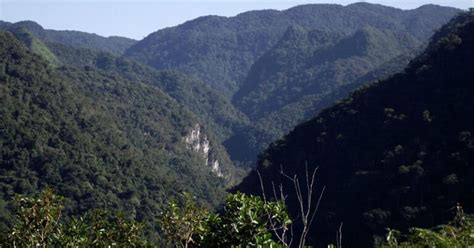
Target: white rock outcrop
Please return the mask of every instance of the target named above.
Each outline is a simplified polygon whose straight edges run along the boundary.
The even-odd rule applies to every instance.
[[[201,131],[201,127],[199,124],[195,124],[188,134],[183,138],[187,148],[191,150],[200,154],[205,160],[205,165],[211,167],[211,171],[218,177],[222,177],[224,176],[221,170],[219,162],[217,159],[212,159],[210,152],[211,148],[209,140],[206,134]]]

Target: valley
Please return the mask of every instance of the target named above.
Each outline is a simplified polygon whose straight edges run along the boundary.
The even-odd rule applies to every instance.
[[[355,3],[344,6],[335,4],[306,4],[283,10],[255,10],[229,17],[205,16],[153,32],[140,41],[118,36],[105,37],[85,32],[46,29],[34,21],[0,22],[0,230],[5,233],[17,224],[15,199],[18,195],[52,197],[47,188],[66,199],[60,205],[65,225],[56,230],[62,236],[46,247],[89,247],[95,242],[76,244],[68,224],[72,217],[87,214],[94,209],[123,212],[130,223],[118,218],[124,226],[143,225],[135,243],[121,243],[124,247],[149,245],[163,247],[229,247],[243,245],[273,244],[277,247],[299,247],[303,243],[290,245],[268,226],[277,223],[291,229],[295,240],[305,236],[303,244],[320,247],[341,242],[352,247],[383,247],[388,228],[406,232],[412,227],[431,228],[451,221],[453,208],[459,203],[467,214],[473,213],[474,204],[472,127],[473,97],[471,75],[474,27],[473,12],[430,4],[407,10],[370,3]],[[308,171],[317,170],[315,193],[322,194],[316,210],[311,207],[317,197],[298,197],[310,193]],[[300,210],[301,201],[309,201],[307,211],[316,211],[315,223],[307,229]],[[285,174],[309,184],[300,192],[294,193],[294,184]],[[339,241],[334,238],[343,222],[344,234]],[[0,243],[17,236],[0,236]],[[262,190],[275,193],[262,198]],[[84,221],[98,221],[84,216]]]

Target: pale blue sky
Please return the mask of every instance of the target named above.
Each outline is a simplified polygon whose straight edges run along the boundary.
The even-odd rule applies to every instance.
[[[30,0],[0,0],[0,20],[12,22],[23,20],[34,20],[46,28],[61,30],[76,30],[99,34],[104,36],[117,35],[138,39],[142,39],[150,33],[162,28],[176,25],[203,15],[210,15],[233,16],[244,11],[259,9],[286,9],[300,4],[315,3],[335,3],[346,5],[358,0],[315,0],[311,1],[291,0],[265,0],[261,1],[251,0],[142,0],[135,1],[127,0]],[[369,0],[364,2],[377,3],[404,9],[412,9],[424,4],[431,3],[446,6],[450,6],[465,9],[473,7],[473,0]]]

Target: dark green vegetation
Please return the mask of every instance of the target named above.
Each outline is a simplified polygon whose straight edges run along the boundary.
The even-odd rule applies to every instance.
[[[299,26],[308,30],[317,30],[336,33],[342,35],[348,35],[364,27],[368,26],[380,29],[389,29],[394,32],[404,32],[423,42],[431,36],[433,30],[449,20],[459,10],[431,5],[427,5],[414,10],[404,11],[397,9],[383,6],[364,3],[359,3],[346,6],[317,4],[299,6],[283,11],[267,10],[247,12],[230,18],[215,16],[206,16],[185,23],[176,27],[168,28],[153,33],[127,50],[126,55],[160,69],[177,69],[199,78],[224,94],[229,96],[238,91],[253,63],[267,51],[278,43],[285,31],[291,26]]]
[[[80,68],[92,68],[136,82],[143,83],[160,89],[181,104],[185,106],[199,118],[200,123],[205,123],[211,133],[216,137],[220,144],[226,140],[238,130],[249,130],[251,125],[246,116],[239,111],[231,104],[230,100],[211,88],[206,84],[176,71],[167,70],[165,71],[160,71],[135,61],[106,52],[99,51],[52,42],[43,43],[36,37],[24,25],[16,29],[9,29],[15,36],[18,39],[32,51],[50,62],[54,66],[62,65]],[[39,50],[30,45],[31,39],[41,45]],[[229,149],[229,154],[234,157],[235,149]]]
[[[134,82],[140,82],[160,89],[181,104],[185,106],[192,112],[200,118],[201,123],[206,123],[206,125],[217,137],[220,143],[226,140],[233,132],[236,128],[244,128],[249,125],[246,117],[232,106],[229,100],[210,88],[209,86],[197,80],[186,76],[181,73],[169,70],[165,71],[159,71],[153,68],[123,57],[117,57],[108,53],[101,52],[97,52],[87,49],[76,48],[55,43],[48,43],[49,50],[56,55],[61,64],[82,68],[85,67],[91,67],[125,78]]]
[[[369,79],[373,79],[374,71],[387,72],[381,76],[386,76],[405,67],[408,60],[396,60],[399,56],[412,57],[413,51],[426,41],[433,31],[453,17],[460,10],[431,5],[426,5],[414,10],[404,11],[398,9],[372,4],[358,3],[347,6],[314,4],[298,6],[284,11],[265,10],[248,12],[229,18],[214,16],[201,17],[178,26],[157,31],[128,49],[124,55],[159,69],[171,69],[180,71],[197,78],[233,102],[237,109],[244,113],[251,120],[232,124],[231,135],[224,143],[232,159],[252,164],[258,153],[262,151],[273,141],[281,137],[299,123],[310,118],[343,97]]]
[[[381,247],[388,248],[405,248],[428,247],[440,247],[444,248],[455,247],[470,247],[474,242],[474,220],[473,216],[464,215],[463,209],[459,206],[455,208],[457,209],[454,219],[447,224],[440,225],[430,229],[418,228],[410,228],[408,234],[403,234],[396,230],[389,230],[387,237],[387,243]]]
[[[332,105],[362,85],[378,79],[382,79],[402,70],[416,54],[416,52],[403,54],[383,64],[376,69],[358,78],[350,84],[332,88],[328,94],[324,96],[318,95],[309,95],[295,101],[286,105],[277,111],[266,113],[263,117],[249,121],[253,125],[249,128],[241,129],[237,129],[234,135],[229,138],[224,144],[230,153],[231,158],[241,161],[254,161],[259,153],[263,151],[271,142],[282,137],[284,133],[289,132],[293,127],[302,122],[315,116],[323,109]]]
[[[258,153],[262,151],[273,141],[281,137],[299,123],[312,117],[325,107],[329,106],[369,79],[375,79],[373,71],[384,71],[383,77],[404,67],[408,60],[395,60],[399,56],[411,56],[416,48],[437,28],[459,10],[429,5],[410,11],[405,11],[377,5],[358,3],[346,7],[335,5],[309,5],[299,6],[286,11],[257,11],[244,13],[232,18],[210,17],[199,18],[179,26],[158,31],[126,51],[127,57],[149,64],[150,67],[116,55],[124,51],[110,51],[119,46],[114,42],[110,42],[109,50],[102,47],[106,40],[89,34],[47,30],[32,22],[3,23],[17,38],[26,33],[43,44],[42,49],[30,49],[55,64],[69,65],[81,68],[88,66],[132,80],[159,88],[190,110],[213,134],[219,142],[224,144],[231,159],[237,164],[252,166]],[[68,37],[63,39],[48,38],[52,34]],[[157,71],[156,68],[182,71]],[[231,102],[231,96],[234,92],[233,100],[235,107]],[[81,39],[74,37],[81,34]]]
[[[272,227],[286,229],[291,223],[285,205],[281,202],[267,202],[256,196],[250,196],[240,193],[228,194],[223,210],[220,214],[212,213],[201,207],[193,200],[191,195],[185,194],[181,200],[181,204],[173,201],[169,204],[167,209],[160,218],[160,227],[163,233],[164,238],[172,245],[176,247],[281,247],[278,242],[272,239]]]
[[[297,233],[293,232],[292,222],[282,201],[266,201],[257,196],[249,196],[238,192],[228,195],[223,211],[218,214],[210,213],[195,202],[190,194],[183,194],[180,204],[174,201],[169,204],[167,210],[160,216],[160,225],[165,239],[175,247],[299,247],[306,247],[305,242],[298,244],[296,240]],[[455,216],[447,223],[431,228],[410,227],[407,234],[392,229],[388,229],[385,241],[375,247],[388,248],[418,248],[422,247],[453,248],[470,247],[474,242],[474,216],[465,214],[461,206],[457,205],[453,210]],[[328,248],[343,247],[340,239],[335,244],[327,244]],[[342,234],[342,227],[338,235]]]
[[[55,55],[51,52],[47,46],[30,32],[26,29],[22,27],[18,27],[20,28],[13,29],[10,31],[15,37],[17,39],[23,43],[30,51],[38,55],[49,62],[52,66],[57,66],[60,64],[58,60]]]
[[[45,29],[35,22],[29,21],[24,21],[15,23],[1,22],[0,20],[0,30],[15,32],[21,29],[26,30],[36,37],[44,43],[51,42],[78,47],[87,48],[94,50],[107,52],[118,55],[122,55],[125,51],[127,49],[137,41],[128,38],[111,36],[107,38],[94,34],[76,31],[61,31]]]
[[[281,204],[269,205],[259,198],[242,195],[230,195],[224,209],[218,214],[207,216],[211,208],[223,202],[226,189],[242,177],[242,170],[234,165],[250,165],[260,151],[302,121],[309,119],[362,85],[401,71],[417,53],[431,34],[459,10],[430,5],[407,11],[359,2],[346,7],[335,5],[305,5],[282,11],[252,11],[231,18],[202,17],[179,26],[158,31],[124,52],[135,41],[118,38],[107,38],[79,32],[45,30],[33,22],[1,23],[0,49],[0,228],[13,227],[13,195],[34,193],[49,185],[66,198],[64,212],[67,220],[96,207],[123,211],[131,219],[144,222],[146,237],[153,241],[161,234],[174,243],[186,244],[192,237],[194,245],[205,247],[271,243],[268,214],[274,210],[280,214],[286,213]],[[308,238],[321,244],[335,243],[335,233],[343,220],[343,243],[364,246],[382,240],[386,226],[404,231],[411,226],[429,227],[446,221],[451,217],[448,209],[459,201],[472,212],[472,160],[472,87],[468,82],[472,38],[468,34],[471,16],[464,15],[437,33],[428,49],[403,72],[385,81],[362,88],[315,119],[298,127],[282,141],[275,142],[260,157],[259,166],[266,184],[284,182],[290,196],[288,200],[290,213],[296,218],[294,193],[278,171],[281,164],[287,174],[304,178],[301,168],[320,166],[318,186],[328,186],[316,223]],[[185,200],[184,209],[171,204],[162,219],[160,231],[157,217],[169,200],[187,190],[198,198],[199,204]],[[259,183],[254,173],[240,187],[249,192],[258,193]],[[297,217],[295,233],[301,233]],[[188,222],[195,224],[189,234]],[[212,168],[217,159],[221,167]]]
[[[342,36],[320,31],[306,31],[300,28],[290,28],[276,46],[261,57],[252,67],[244,83],[240,89],[234,96],[235,105],[250,117],[257,126],[266,130],[270,139],[266,140],[266,144],[281,137],[299,123],[312,117],[325,107],[329,106],[350,92],[346,89],[353,89],[368,81],[367,75],[380,68],[388,68],[387,62],[405,54],[411,54],[419,47],[420,42],[406,33],[395,33],[391,31],[368,27],[360,30],[348,36]],[[408,63],[397,60],[397,69],[401,69]],[[394,72],[392,68],[387,72]]]
[[[283,184],[283,188],[289,195],[287,201],[290,214],[296,216],[298,209],[291,183],[281,175],[280,170],[303,179],[306,164],[310,169],[319,167],[317,178],[319,187],[325,185],[326,189],[311,236],[314,244],[323,247],[328,243],[335,243],[336,232],[343,222],[342,244],[357,247],[364,247],[382,242],[386,228],[395,228],[404,232],[410,226],[430,227],[451,221],[453,207],[460,203],[468,213],[474,212],[474,141],[473,137],[474,117],[474,90],[472,66],[474,55],[474,15],[472,11],[457,17],[435,34],[426,50],[412,62],[403,72],[355,91],[352,95],[334,106],[325,110],[315,118],[298,126],[283,139],[275,142],[260,156],[258,166],[268,192],[272,192],[270,183]],[[259,195],[259,178],[253,171],[238,188]]]
[[[250,196],[240,193],[228,195],[223,211],[219,214],[211,213],[197,203],[189,193],[184,193],[179,202],[172,200],[164,212],[160,214],[159,221],[162,236],[170,246],[179,247],[276,247],[291,247],[293,234],[291,230],[292,221],[289,217],[283,202],[268,202],[256,196]],[[108,247],[112,246],[123,247],[156,247],[146,240],[143,231],[145,226],[126,217],[122,213],[112,212],[97,209],[88,212],[82,216],[65,219],[62,214],[64,206],[64,199],[54,193],[51,189],[47,188],[35,197],[31,197],[19,195],[15,197],[15,225],[10,229],[0,234],[0,246],[5,247]],[[396,230],[388,230],[387,241],[381,247],[387,248],[444,247],[467,247],[474,242],[474,220],[471,216],[465,215],[461,207],[457,205],[455,218],[447,224],[441,225],[431,229],[415,228],[410,228],[410,233],[405,235]],[[280,233],[279,239],[272,239],[272,232]],[[337,247],[332,244],[327,247]]]
[[[208,205],[216,205],[221,201],[225,187],[237,173],[221,146],[211,135],[207,135],[210,144],[209,159],[219,159],[225,178],[217,178],[206,164],[203,154],[191,151],[185,145],[184,138],[199,121],[188,110],[157,88],[137,82],[133,82],[91,67],[84,69],[61,67],[56,68],[40,57],[30,52],[9,33],[0,33],[0,100],[1,104],[0,137],[0,200],[2,225],[10,223],[9,203],[14,193],[33,193],[48,185],[53,186],[62,195],[70,200],[66,205],[65,214],[78,213],[97,207],[121,210],[137,220],[144,221],[150,226],[147,230],[152,231],[156,214],[170,197],[184,190],[191,192]],[[200,131],[205,132],[205,127]]]
[[[119,247],[145,247],[147,243],[144,241],[143,232],[143,225],[130,220],[119,213],[111,213],[101,210],[93,210],[80,217],[74,217],[65,222],[62,212],[64,205],[64,199],[56,194],[50,189],[45,189],[41,194],[36,197],[17,196],[15,200],[16,223],[11,229],[6,232],[0,234],[0,246],[5,247],[108,247],[114,246]]]
[[[388,30],[383,30],[367,27],[349,36],[340,36],[320,31],[306,31],[300,28],[289,28],[277,45],[259,59],[252,67],[243,85],[233,98],[238,106],[252,119],[262,118],[266,114],[280,110],[290,103],[295,103],[303,97],[308,98],[325,97],[337,88],[351,83],[360,77],[400,54],[411,52],[419,46],[419,42],[408,35],[402,33],[398,34]]]

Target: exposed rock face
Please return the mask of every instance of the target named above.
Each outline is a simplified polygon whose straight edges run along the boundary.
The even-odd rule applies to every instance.
[[[224,176],[220,169],[220,165],[218,160],[214,160],[214,162],[212,164],[212,168],[211,168],[213,173],[215,173],[218,177],[222,177]]]
[[[206,162],[205,163],[206,166],[210,166],[212,171],[216,176],[220,177],[224,176],[221,170],[219,162],[217,159],[214,159],[210,151],[211,149],[210,143],[205,133],[201,131],[201,127],[199,124],[195,124],[195,125],[188,134],[184,137],[184,141],[186,144],[187,148],[202,155]]]

